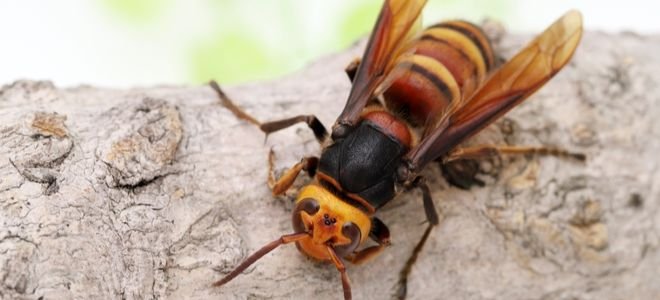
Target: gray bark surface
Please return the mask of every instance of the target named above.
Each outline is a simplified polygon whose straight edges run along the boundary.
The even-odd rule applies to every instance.
[[[295,189],[283,197],[272,197],[266,184],[268,151],[272,147],[277,154],[276,171],[280,173],[306,155],[318,155],[320,150],[311,132],[303,125],[271,135],[264,144],[264,134],[221,107],[210,87],[165,86],[117,90],[85,86],[61,89],[42,81],[18,81],[1,88],[0,101],[0,299],[340,299],[342,294],[339,275],[333,266],[310,261],[290,245],[274,251],[223,288],[209,287],[250,253],[285,233],[291,233],[290,216]],[[425,171],[442,219],[412,270],[408,290],[409,299],[660,299],[660,159],[660,89],[660,37],[588,32],[572,62],[536,95],[475,138],[478,142],[560,146],[589,155],[586,163],[548,157],[504,157],[483,162],[485,186],[467,191],[448,186],[435,165]],[[259,120],[272,120],[300,114],[316,114],[328,128],[342,109],[350,87],[342,68],[361,51],[356,47],[344,53],[322,58],[302,71],[274,81],[225,88],[231,97]],[[368,264],[348,267],[355,299],[389,299],[395,294],[398,273],[426,227],[420,192],[403,193],[377,213],[390,227],[393,245]],[[522,46],[528,37],[504,36],[497,47],[506,58]],[[294,187],[300,188],[308,179],[302,175]]]

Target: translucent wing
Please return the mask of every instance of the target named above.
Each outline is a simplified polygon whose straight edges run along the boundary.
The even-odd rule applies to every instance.
[[[362,110],[377,89],[386,79],[396,64],[397,59],[409,48],[409,42],[415,35],[416,30],[421,28],[421,12],[427,0],[386,0],[383,6],[354,79],[352,88],[344,109],[337,120],[337,124],[353,126],[359,120],[359,116]]]
[[[407,157],[416,169],[420,169],[429,162],[438,158],[469,137],[475,134],[534,93],[556,74],[571,58],[580,40],[582,33],[582,15],[576,11],[570,11],[560,18],[510,60],[492,74],[486,81],[470,98],[458,105],[450,108],[435,128],[426,135],[418,146],[410,151]]]

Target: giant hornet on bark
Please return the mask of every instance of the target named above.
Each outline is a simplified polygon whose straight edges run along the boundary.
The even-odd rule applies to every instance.
[[[411,266],[433,227],[439,220],[429,188],[419,173],[430,163],[437,160],[447,167],[452,161],[478,158],[495,154],[539,153],[573,157],[584,161],[584,156],[559,149],[487,145],[461,148],[459,145],[529,97],[553,77],[571,58],[582,36],[582,16],[577,10],[566,13],[506,63],[498,65],[490,41],[479,27],[465,21],[446,21],[420,31],[421,13],[426,0],[385,0],[362,58],[351,63],[346,70],[352,82],[352,88],[343,110],[333,125],[331,135],[314,115],[303,115],[263,124],[243,111],[230,100],[215,82],[210,83],[225,106],[238,117],[255,125],[267,134],[304,122],[310,127],[322,148],[321,157],[305,157],[277,180],[270,176],[269,183],[275,196],[283,194],[292,184],[301,171],[305,171],[313,180],[298,193],[292,217],[294,233],[285,235],[261,248],[213,286],[220,286],[230,281],[260,258],[282,244],[295,243],[300,251],[312,258],[333,263],[340,273],[345,299],[351,299],[351,290],[344,262],[361,263],[380,253],[390,242],[389,230],[381,220],[374,216],[375,212],[402,191],[419,188],[423,196],[423,204],[429,225],[402,272],[403,290],[405,296],[405,282]],[[363,246],[369,237],[377,243],[372,246]]]

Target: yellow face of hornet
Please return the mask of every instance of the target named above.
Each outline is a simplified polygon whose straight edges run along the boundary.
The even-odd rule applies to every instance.
[[[341,200],[331,192],[317,184],[310,184],[302,189],[297,198],[296,205],[292,218],[294,230],[298,233],[306,232],[310,233],[309,238],[304,238],[296,243],[300,251],[313,258],[320,260],[331,260],[327,247],[332,245],[338,256],[343,257],[352,253],[366,240],[371,229],[371,220],[363,211]]]

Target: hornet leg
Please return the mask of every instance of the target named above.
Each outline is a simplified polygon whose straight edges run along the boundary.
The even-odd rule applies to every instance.
[[[420,240],[415,247],[412,254],[406,262],[403,269],[400,271],[398,284],[398,288],[396,297],[401,300],[405,299],[407,294],[407,287],[408,277],[412,269],[412,267],[416,261],[420,252],[427,240],[434,225],[429,224],[423,235]]]
[[[580,161],[586,160],[585,154],[572,152],[563,149],[550,147],[518,146],[507,146],[485,145],[477,146],[457,149],[451,152],[448,156],[444,158],[443,162],[449,162],[462,159],[476,159],[490,156],[498,154],[517,155],[533,154],[544,155],[548,155],[566,158],[571,158]]]
[[[248,114],[239,107],[226,95],[215,81],[211,81],[209,84],[213,90],[217,93],[221,101],[221,104],[233,113],[238,118],[246,121],[260,128],[266,135],[289,127],[302,122],[306,123],[313,132],[316,138],[319,143],[324,143],[328,136],[328,133],[326,129],[316,116],[312,115],[301,115],[286,119],[262,123],[255,118]]]
[[[361,58],[357,57],[356,56],[345,68],[345,72],[347,75],[350,81],[353,82],[357,72],[359,66],[361,62]],[[381,101],[378,101],[380,97],[376,97],[374,98],[369,100],[367,106],[372,105],[381,105]]]
[[[428,185],[427,186],[426,181],[423,177],[419,177],[413,181],[413,187],[418,187],[422,192],[423,199],[423,203],[425,211],[426,216],[431,226],[439,225],[439,219]]]
[[[447,162],[439,161],[440,168],[441,168],[443,177],[452,185],[466,190],[471,188],[473,186],[485,186],[484,182],[476,177],[480,170],[480,166],[478,161],[473,159],[460,159]]]
[[[350,281],[347,275],[345,266],[342,260],[337,255],[331,245],[327,245],[327,250],[332,262],[340,273],[341,277],[344,296],[344,300],[352,300],[352,295],[350,285]]]
[[[570,152],[563,149],[547,147],[511,146],[482,145],[473,147],[459,148],[451,152],[440,161],[440,165],[444,176],[450,184],[463,189],[469,189],[472,185],[483,186],[484,182],[475,177],[479,171],[479,164],[477,160],[500,155],[525,155],[529,154],[540,155],[550,155],[558,157],[574,159],[580,161],[586,160],[586,156],[581,153]]]
[[[358,57],[356,57],[346,66],[345,71],[347,75],[351,82],[353,82],[359,66],[361,62],[361,59]]]
[[[278,179],[275,178],[273,170],[274,160],[274,153],[271,148],[269,155],[269,168],[268,185],[271,189],[273,195],[281,195],[289,189],[302,170],[306,171],[310,177],[314,177],[319,161],[317,157],[306,157],[289,169]]]
[[[422,191],[425,213],[429,224],[418,243],[416,245],[411,255],[406,262],[403,268],[399,273],[398,290],[396,295],[398,299],[405,299],[407,294],[407,288],[408,278],[416,261],[428,238],[433,227],[439,224],[439,218],[431,196],[430,190],[423,177],[418,177],[413,182],[413,187],[418,187]]]
[[[385,247],[390,245],[390,233],[388,227],[378,218],[374,217],[372,220],[372,226],[370,234],[370,238],[378,244],[355,252],[351,255],[346,258],[353,264],[362,264],[374,258],[382,252]]]

